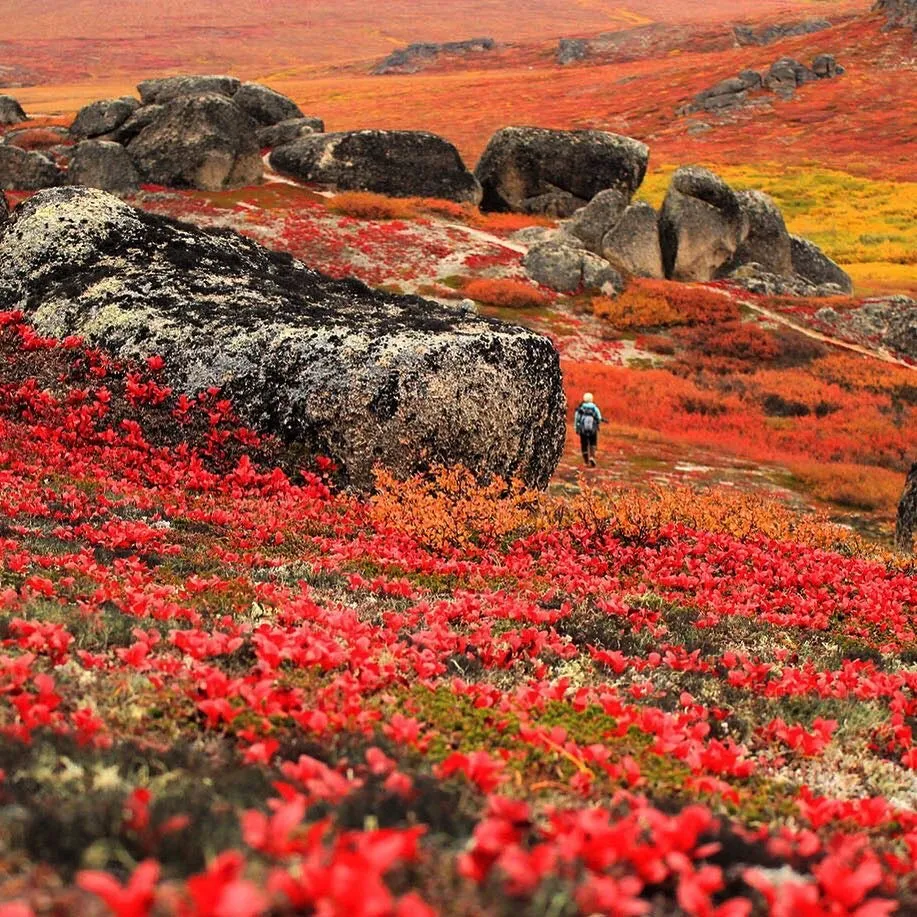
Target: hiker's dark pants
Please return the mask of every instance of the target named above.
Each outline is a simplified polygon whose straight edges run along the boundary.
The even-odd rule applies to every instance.
[[[586,463],[595,458],[597,443],[597,431],[590,433],[580,433],[582,457]]]

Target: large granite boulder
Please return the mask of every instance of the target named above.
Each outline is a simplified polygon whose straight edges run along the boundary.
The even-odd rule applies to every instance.
[[[23,150],[13,145],[3,144],[0,148],[0,189],[15,190],[34,190],[53,187],[67,182],[64,173],[51,159],[41,153]]]
[[[325,128],[322,119],[310,116],[304,116],[291,119],[258,129],[256,136],[259,147],[264,148],[273,148],[291,143],[303,137],[310,136],[317,133],[323,133]]]
[[[180,96],[167,103],[126,147],[144,181],[173,187],[218,190],[254,184],[262,179],[263,169],[254,122],[229,99],[219,93]]]
[[[17,124],[27,120],[27,116],[18,101],[14,98],[10,96],[0,94],[0,125],[6,125]]]
[[[363,190],[399,197],[431,197],[478,204],[481,194],[479,183],[465,166],[456,148],[443,138],[427,132],[409,131],[363,130],[351,132],[338,132],[308,136],[274,150],[269,161],[273,168],[300,181],[317,183],[341,190]]]
[[[601,254],[603,238],[619,221],[629,202],[629,197],[619,189],[607,189],[598,193],[588,204],[577,211],[561,230],[562,235],[575,238],[588,250],[597,254]]]
[[[648,148],[638,140],[598,130],[567,131],[528,127],[509,127],[497,131],[491,138],[475,170],[483,188],[482,210],[541,213],[567,217],[605,189],[616,189],[623,193],[629,202],[645,176],[649,155]]]
[[[260,126],[271,126],[287,120],[305,117],[299,107],[289,98],[259,83],[250,82],[242,84],[232,97],[235,104]]]
[[[142,106],[129,116],[125,122],[105,135],[101,135],[101,139],[109,140],[123,145],[127,145],[158,118],[165,109],[164,105],[151,104]]]
[[[599,253],[616,269],[625,274],[657,279],[665,277],[659,236],[658,215],[653,207],[645,202],[635,202],[626,209],[618,221],[603,237]]]
[[[221,385],[247,424],[296,445],[297,451],[333,457],[351,486],[369,488],[377,464],[403,475],[440,463],[462,463],[480,475],[516,476],[534,486],[546,486],[562,451],[565,428],[565,403],[558,354],[549,340],[530,331],[417,298],[375,292],[356,280],[332,280],[285,254],[273,252],[229,230],[207,231],[132,208],[111,195],[90,189],[64,188],[37,194],[19,206],[0,242],[0,310],[22,309],[42,335],[76,335],[124,359],[163,355],[170,385],[186,393]]]
[[[737,195],[725,182],[713,173],[700,167],[688,166],[677,170],[673,176],[659,218],[660,240],[665,274],[668,279],[690,282],[705,282],[715,278],[720,268],[732,258],[748,233],[748,222]]]
[[[222,75],[211,75],[197,76],[182,75],[170,77],[149,79],[140,82],[137,87],[142,104],[165,104],[179,97],[212,94],[217,94],[232,98],[241,86],[241,81],[234,77]]]
[[[740,266],[754,263],[770,274],[788,277],[794,273],[790,237],[781,212],[771,197],[759,191],[743,191],[736,194],[748,226],[748,234],[739,245],[731,259],[719,271],[720,275],[728,275]]]
[[[138,173],[129,155],[121,145],[110,141],[86,140],[78,144],[73,153],[67,175],[70,184],[100,189],[118,194],[128,194],[138,190],[140,182]]]
[[[564,293],[572,293],[603,290],[614,296],[624,288],[623,280],[618,272],[603,258],[585,249],[582,244],[567,238],[560,237],[533,245],[523,258],[523,267],[528,277],[542,286]]]
[[[791,254],[793,269],[796,274],[812,284],[818,286],[829,284],[837,287],[842,292],[850,295],[853,291],[853,284],[850,276],[813,243],[794,235],[790,237],[791,243]]]
[[[100,100],[89,104],[80,109],[70,129],[70,134],[76,139],[87,139],[109,134],[123,125],[140,106],[139,102],[130,96],[120,98]]]

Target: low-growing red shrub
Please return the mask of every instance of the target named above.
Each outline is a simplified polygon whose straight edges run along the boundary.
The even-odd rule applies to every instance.
[[[500,279],[478,279],[470,281],[463,286],[464,294],[475,301],[489,305],[510,308],[536,308],[548,305],[551,301],[548,295],[524,281],[502,278]]]

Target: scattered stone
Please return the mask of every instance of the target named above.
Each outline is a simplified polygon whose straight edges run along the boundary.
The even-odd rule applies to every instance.
[[[629,203],[629,198],[618,189],[607,189],[600,192],[585,206],[578,210],[562,228],[561,234],[574,237],[588,250],[597,254],[601,254],[603,238],[619,221]]]
[[[104,190],[117,194],[129,194],[139,189],[139,175],[129,155],[122,145],[109,141],[87,140],[77,145],[71,159],[68,174],[68,180],[71,185],[77,185]]]
[[[511,233],[509,237],[511,241],[517,242],[526,245],[534,245],[548,240],[556,235],[556,230],[542,226],[528,226]]]
[[[308,136],[274,150],[269,159],[273,168],[300,181],[320,183],[341,190],[365,190],[398,197],[420,196],[446,199],[477,204],[481,198],[481,189],[475,177],[465,166],[456,148],[443,138],[428,132],[366,130],[362,131],[330,133]]]
[[[700,121],[692,121],[687,128],[687,132],[689,136],[702,136],[708,133],[714,128],[708,123]]]
[[[340,466],[345,482],[357,488],[371,488],[376,465],[403,476],[438,464],[463,464],[482,476],[497,474],[543,488],[548,482],[563,450],[566,407],[557,352],[549,340],[530,331],[412,297],[375,292],[356,280],[334,280],[229,230],[208,231],[135,209],[100,190],[65,188],[37,194],[18,208],[0,243],[0,309],[22,309],[41,334],[65,337],[73,333],[121,358],[165,357],[167,380],[177,390],[191,393],[221,385],[249,426],[294,445],[297,455],[328,455]]]
[[[599,290],[607,283],[619,290],[625,287],[620,274],[604,259],[584,249],[576,240],[556,238],[533,246],[522,260],[527,276],[538,284],[563,293],[574,293],[584,290]]]
[[[735,269],[728,277],[731,282],[755,294],[771,297],[778,296],[791,296],[811,298],[840,296],[844,294],[843,290],[835,284],[814,284],[795,274],[779,275],[768,271],[766,267],[755,262],[748,262]]]
[[[801,35],[810,34],[831,28],[832,24],[828,20],[822,19],[815,19],[802,22],[779,24],[769,26],[756,30],[752,27],[743,25],[734,27],[734,35],[739,45],[767,45],[784,38]]]
[[[690,166],[678,169],[674,174],[663,205],[659,220],[662,257],[666,278],[687,282],[704,282],[714,279],[721,267],[731,259],[748,232],[748,224],[737,195],[723,180],[705,168]]]
[[[814,243],[791,234],[791,252],[793,269],[796,274],[815,285],[832,284],[836,286],[845,294],[851,294],[853,290],[852,279],[836,263],[829,258]]]
[[[658,216],[654,208],[646,202],[636,202],[627,208],[615,226],[606,233],[602,240],[600,254],[616,269],[625,274],[657,279],[665,277],[659,235]]]
[[[242,84],[232,97],[234,103],[254,120],[259,127],[268,127],[293,119],[300,119],[304,117],[299,107],[286,96],[258,83],[250,82]]]
[[[844,68],[839,66],[834,56],[829,54],[820,54],[813,61],[812,70],[819,79],[828,79],[837,77],[845,72]]]
[[[604,189],[618,189],[630,200],[645,176],[649,155],[649,149],[637,140],[599,130],[580,130],[570,131],[525,127],[509,127],[497,131],[491,138],[475,170],[483,189],[482,210],[548,213],[561,207],[568,212],[559,215],[569,216]]]
[[[165,106],[152,104],[140,107],[120,126],[108,134],[103,135],[99,138],[127,145],[142,132],[141,131],[154,122],[165,110]]]
[[[129,97],[101,100],[89,104],[80,109],[70,129],[70,133],[74,138],[83,139],[93,138],[108,134],[122,126],[141,105],[136,99]]]
[[[256,136],[260,148],[273,148],[291,143],[303,137],[324,132],[324,123],[321,119],[314,117],[299,117],[258,129]]]
[[[898,550],[908,555],[913,555],[914,532],[917,527],[917,461],[911,465],[906,478],[902,494],[897,507],[895,538],[895,545]]]
[[[143,105],[154,104],[165,104],[179,97],[212,94],[216,94],[231,98],[239,89],[242,83],[238,78],[222,75],[196,76],[183,75],[170,77],[150,79],[140,82],[137,87]]]
[[[887,19],[886,28],[911,28],[917,35],[917,0],[876,0],[873,6],[874,10],[884,13]]]
[[[720,270],[720,276],[727,276],[743,265],[757,263],[768,273],[785,277],[793,276],[793,266],[790,237],[781,212],[771,197],[759,191],[743,191],[736,195],[748,226],[748,234],[738,247],[732,258]]]
[[[13,97],[6,95],[0,95],[0,125],[6,125],[17,124],[27,120],[27,116],[18,101]]]
[[[459,55],[488,52],[496,48],[495,39],[486,37],[445,43],[415,43],[391,53],[371,71],[373,75],[406,74],[418,72],[441,55]]]
[[[217,190],[254,184],[262,179],[263,168],[253,120],[223,95],[211,93],[202,95],[178,96],[158,111],[153,120],[128,144],[127,149],[144,181],[171,187]]]
[[[560,39],[556,54],[556,59],[559,64],[566,65],[586,59],[589,55],[589,44],[586,40],[580,39],[568,39]]]
[[[764,86],[784,98],[791,98],[794,94],[797,87],[807,82],[818,79],[815,73],[804,65],[792,58],[783,58],[773,63],[764,79]]]
[[[15,190],[35,190],[54,187],[66,183],[64,174],[53,161],[42,153],[24,150],[4,143],[0,148],[0,189]]]

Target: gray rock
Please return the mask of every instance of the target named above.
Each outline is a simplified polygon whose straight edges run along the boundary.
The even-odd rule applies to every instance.
[[[848,274],[829,258],[813,243],[791,234],[791,255],[794,272],[804,279],[815,285],[832,284],[836,286],[844,293],[849,294],[853,293],[853,283]]]
[[[181,96],[168,103],[140,133],[126,146],[143,181],[172,187],[218,190],[255,184],[262,179],[263,169],[253,121],[228,98],[217,93],[192,96]]]
[[[556,59],[559,64],[565,65],[586,59],[589,55],[589,45],[587,41],[582,39],[565,39],[559,41],[556,54]]]
[[[479,53],[491,51],[497,47],[494,38],[485,37],[452,42],[440,43],[421,42],[411,44],[405,48],[394,51],[371,71],[373,75],[406,74],[418,72],[441,55],[464,55],[470,53]]]
[[[603,238],[617,224],[628,205],[629,199],[619,189],[608,189],[598,193],[586,206],[579,209],[562,228],[561,233],[566,236],[572,236],[579,240],[586,249],[601,255]]]
[[[554,237],[557,231],[548,227],[540,226],[528,226],[511,233],[509,237],[512,241],[527,245],[534,245],[548,240]]]
[[[738,79],[743,83],[745,89],[752,90],[762,88],[763,84],[763,76],[757,71],[749,69],[743,71],[738,75]]]
[[[917,36],[917,0],[877,0],[873,5],[874,10],[884,13],[887,20],[886,29],[899,28],[911,28]]]
[[[622,273],[656,279],[665,277],[661,251],[657,213],[651,205],[645,202],[636,202],[627,208],[615,226],[604,235],[601,246],[601,254],[612,266]]]
[[[736,194],[748,225],[748,234],[738,247],[734,255],[719,271],[719,276],[727,276],[743,265],[751,263],[759,264],[768,273],[789,278],[794,274],[790,238],[781,212],[771,197],[759,191],[744,191]]]
[[[89,104],[80,109],[70,129],[70,134],[75,138],[82,139],[93,138],[110,133],[123,125],[141,105],[136,99],[129,97],[113,99],[101,100]]]
[[[523,267],[528,277],[541,285],[562,293],[574,293],[584,290],[600,290],[606,283],[623,290],[623,281],[617,271],[604,259],[586,250],[574,240],[555,238],[533,246],[523,258]]]
[[[800,22],[771,25],[757,30],[748,26],[735,26],[734,31],[735,38],[740,45],[766,45],[778,40],[789,37],[813,33],[831,28],[831,23],[824,19],[815,19]]]
[[[786,97],[791,97],[799,85],[818,79],[815,73],[803,64],[792,58],[782,58],[772,64],[764,80],[764,85],[779,95]]]
[[[270,126],[261,128],[257,131],[256,136],[259,147],[264,148],[273,148],[291,143],[303,137],[324,132],[324,123],[321,119],[314,117],[299,117]]]
[[[401,475],[429,468],[432,463],[463,464],[482,477],[491,474],[518,477],[534,486],[546,486],[563,449],[566,407],[557,352],[548,339],[522,328],[445,308],[423,299],[375,292],[356,280],[333,280],[292,259],[227,230],[209,232],[135,209],[103,192],[68,187],[36,195],[19,207],[0,243],[0,309],[22,309],[42,334],[77,335],[121,358],[165,357],[167,381],[178,391],[193,393],[213,385],[222,386],[246,423],[296,446],[297,453],[330,455],[342,468],[345,481],[358,488],[370,487],[377,464]]]
[[[835,56],[828,54],[820,54],[813,61],[812,70],[819,79],[828,79],[837,77],[845,72],[844,68],[838,65]]]
[[[552,200],[545,195],[566,195],[583,206],[602,190],[611,188],[619,190],[630,200],[645,176],[649,155],[649,149],[637,140],[598,130],[568,131],[526,127],[509,127],[497,131],[491,138],[475,170],[483,189],[482,209],[492,211],[534,212],[532,202]]]
[[[0,95],[0,125],[7,125],[16,124],[27,120],[27,116],[18,101],[14,98],[7,95]]]
[[[232,97],[235,104],[255,121],[259,126],[264,127],[275,125],[281,122],[304,117],[299,107],[289,98],[259,83],[250,82],[242,84]]]
[[[10,212],[8,202],[2,190],[0,190],[0,232],[2,232],[2,228],[8,219]]]
[[[100,189],[118,194],[129,194],[139,189],[139,175],[127,151],[120,145],[114,142],[97,140],[86,140],[77,145],[70,162],[68,178],[70,184]]]
[[[300,181],[317,183],[341,190],[363,190],[399,197],[421,196],[475,203],[480,202],[481,190],[473,174],[468,171],[455,147],[443,138],[428,132],[365,130],[308,136],[274,150],[269,161],[273,168]]]
[[[766,296],[790,296],[814,298],[844,295],[843,290],[835,284],[814,284],[795,274],[780,275],[770,272],[762,265],[752,261],[737,268],[728,278],[731,282],[755,294]]]
[[[127,145],[147,127],[155,121],[165,110],[165,105],[151,105],[141,106],[120,126],[107,134],[101,135],[99,139],[103,139]]]
[[[241,86],[241,81],[233,77],[222,75],[207,75],[201,76],[181,75],[171,77],[143,80],[137,87],[142,104],[165,104],[179,97],[209,94],[217,94],[232,98]]]
[[[661,250],[666,277],[673,280],[706,282],[713,279],[721,267],[731,259],[748,232],[748,225],[737,195],[722,179],[706,169],[691,166],[678,169],[674,175],[664,201],[659,221]]]
[[[519,212],[531,215],[545,216],[560,219],[565,219],[570,217],[577,211],[583,207],[586,202],[582,199],[567,191],[555,191],[524,199],[519,208]]]
[[[57,186],[66,183],[65,175],[51,159],[41,153],[26,151],[11,145],[0,145],[0,189],[15,190],[35,190]]]

